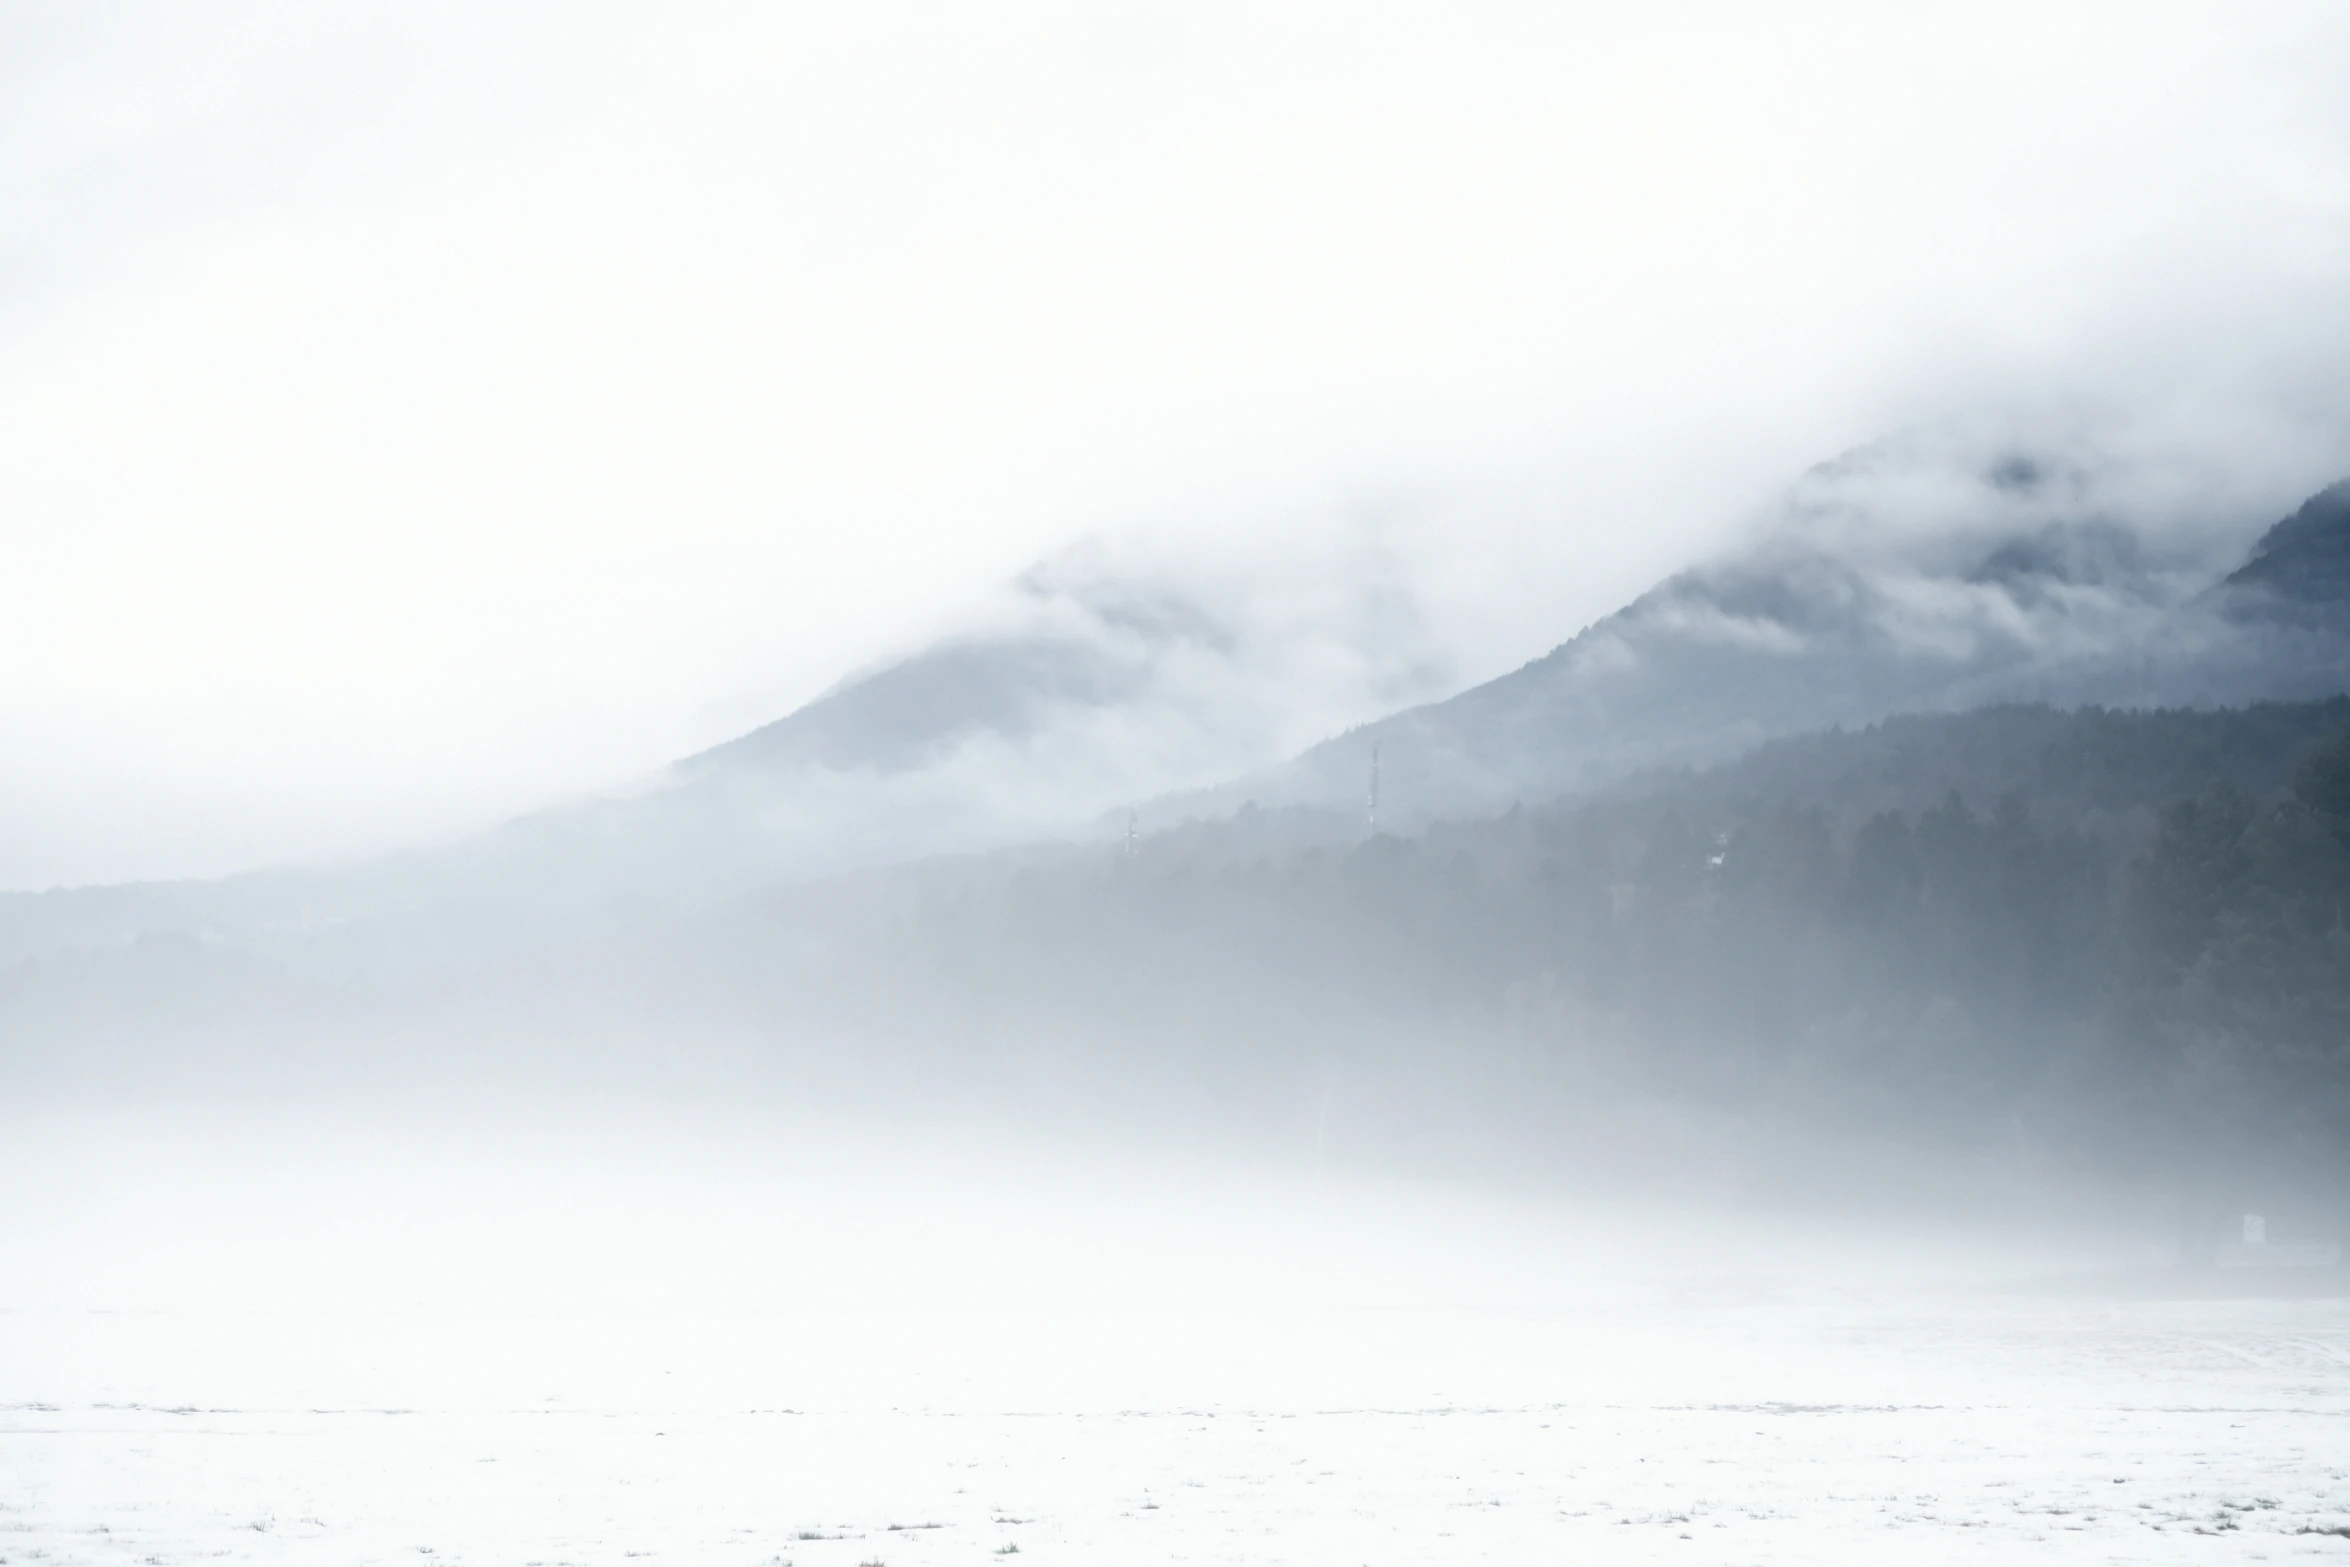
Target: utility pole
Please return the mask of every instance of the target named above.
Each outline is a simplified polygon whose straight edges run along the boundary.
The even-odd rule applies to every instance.
[[[1378,815],[1380,788],[1380,745],[1374,740],[1371,751],[1369,782],[1367,802],[1367,822],[1370,835],[1375,837],[1378,833]]]

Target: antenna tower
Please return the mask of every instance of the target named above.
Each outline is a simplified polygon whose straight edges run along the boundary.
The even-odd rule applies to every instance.
[[[1378,816],[1380,785],[1380,744],[1375,741],[1371,748],[1369,783],[1367,801],[1367,821],[1369,833],[1375,837],[1378,832]]]

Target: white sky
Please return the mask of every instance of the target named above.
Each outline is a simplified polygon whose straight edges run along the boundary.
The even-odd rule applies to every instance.
[[[1803,466],[1900,423],[1986,403],[2095,404],[2218,444],[2264,504],[2350,461],[2350,9],[2335,3],[1817,6],[715,5],[312,4],[46,4],[0,11],[0,886],[196,873],[384,848],[625,779],[782,713],[850,668],[918,639],[1040,553],[1096,528],[1192,529],[1207,552],[1381,507],[1419,517],[1430,616],[1466,674],[1489,674],[1542,650],[1705,546]]]

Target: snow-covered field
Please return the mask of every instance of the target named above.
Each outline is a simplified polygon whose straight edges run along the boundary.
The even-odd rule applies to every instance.
[[[929,1564],[998,1559],[1077,1563],[2350,1561],[2350,1302],[2340,1298],[2169,1300],[2045,1279],[2113,1259],[1849,1229],[1805,1232],[1579,1212],[1458,1192],[1034,1159],[913,1167],[862,1142],[699,1131],[384,1138],[331,1129],[49,1116],[11,1128],[0,1322],[0,1560],[34,1562]]]

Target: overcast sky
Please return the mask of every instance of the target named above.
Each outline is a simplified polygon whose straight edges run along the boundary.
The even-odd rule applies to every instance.
[[[2224,450],[2257,496],[2290,491],[2339,455],[2350,394],[2350,9],[2339,4],[1547,5],[341,5],[17,4],[0,21],[0,886],[181,874],[368,852],[630,778],[758,723],[957,617],[1031,559],[1094,531],[1147,528],[1229,554],[1387,518],[1464,679],[1522,661],[1725,536],[1803,466],[1896,425],[1987,405],[2107,409]]]

